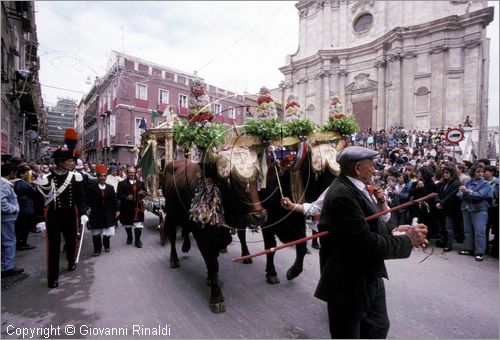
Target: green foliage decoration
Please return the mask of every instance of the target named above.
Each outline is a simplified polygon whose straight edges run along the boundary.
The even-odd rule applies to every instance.
[[[277,140],[290,135],[287,128],[280,119],[276,118],[269,118],[267,119],[248,119],[242,127],[243,134],[252,135],[260,136],[262,140]]]
[[[307,136],[314,132],[316,129],[316,124],[312,121],[308,119],[298,118],[300,119],[293,119],[285,122],[284,124],[288,133],[289,136]]]
[[[189,125],[181,122],[174,125],[173,128],[173,134],[174,138],[180,145],[186,149],[188,149],[194,144],[203,149],[221,146],[224,142],[224,134],[227,129],[223,124],[206,122]]]
[[[344,136],[348,136],[353,134],[359,131],[359,127],[353,115],[345,116],[347,115],[339,115],[344,117],[338,118],[334,118],[330,120],[321,127],[321,131],[327,132],[329,131],[333,132],[337,132]]]

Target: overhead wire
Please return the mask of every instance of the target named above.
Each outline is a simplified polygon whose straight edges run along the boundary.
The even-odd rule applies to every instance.
[[[40,84],[41,86],[51,88],[62,90],[68,91],[71,92],[79,93],[83,94],[87,93],[87,92],[75,90],[64,88],[48,85],[44,84]]]

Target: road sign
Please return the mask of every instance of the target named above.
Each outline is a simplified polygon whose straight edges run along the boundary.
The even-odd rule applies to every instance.
[[[30,140],[34,140],[38,137],[38,133],[36,131],[32,130],[27,130],[26,132],[25,130],[25,135],[26,139]]]
[[[464,139],[464,134],[460,129],[456,128],[452,128],[446,132],[445,138],[449,143],[453,144],[457,144]]]

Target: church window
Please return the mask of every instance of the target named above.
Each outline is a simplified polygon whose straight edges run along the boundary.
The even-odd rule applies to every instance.
[[[421,112],[429,112],[430,108],[430,90],[425,86],[420,86],[415,93],[415,111],[416,113]]]
[[[354,31],[357,33],[362,33],[366,31],[372,27],[373,21],[373,16],[369,13],[362,13],[362,14],[358,16],[355,20],[353,24]]]

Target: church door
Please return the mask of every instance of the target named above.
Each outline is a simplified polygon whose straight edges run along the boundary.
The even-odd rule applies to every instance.
[[[372,128],[372,99],[364,101],[356,102],[352,102],[352,111],[359,126],[361,130],[368,128]]]

